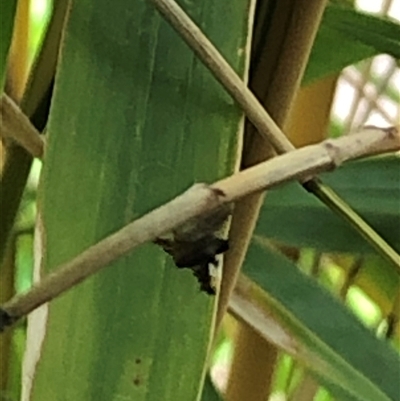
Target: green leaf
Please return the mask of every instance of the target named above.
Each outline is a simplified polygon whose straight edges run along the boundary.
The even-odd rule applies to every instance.
[[[115,4],[106,0],[96,1],[85,0],[73,3],[66,28],[48,128],[48,144],[41,188],[41,211],[46,241],[44,263],[46,271],[73,257],[101,238],[172,198],[197,181],[211,181],[231,173],[236,162],[238,141],[242,118],[241,112],[203,65],[148,2],[126,0]],[[199,286],[190,271],[177,269],[169,256],[153,244],[147,244],[50,304],[41,358],[33,377],[32,400],[48,401],[62,398],[66,400],[155,400],[197,400],[202,387],[215,299],[199,291]],[[240,0],[218,2],[208,1],[184,2],[186,8],[243,77],[246,54],[249,4]],[[225,16],[221,30],[221,15]]]
[[[209,376],[207,376],[205,382],[202,395],[202,401],[223,401],[221,397],[218,393],[216,389]]]
[[[380,256],[371,254],[372,255],[365,255],[362,260],[362,268],[356,278],[356,282],[367,294],[383,311],[383,313],[388,312],[395,301],[399,288],[400,283],[399,280],[400,278],[397,270],[393,269],[393,266]]]
[[[320,28],[317,35],[303,79],[303,85],[334,73],[338,73],[347,66],[378,54],[386,53],[400,59],[400,24],[384,18],[366,14],[349,7],[345,7],[333,4],[329,4],[326,8]]]
[[[306,192],[298,183],[292,183],[268,192],[261,213],[256,230],[257,234],[276,239],[297,247],[312,247],[324,252],[351,252],[355,253],[374,252],[373,248],[363,237],[344,221],[334,214],[314,197]],[[400,184],[398,178],[398,174],[400,166],[400,158],[396,156],[372,158],[346,164],[333,172],[320,175],[324,182],[331,187],[373,227],[387,241],[400,253],[400,240],[399,236],[400,218],[399,200],[400,196]]]
[[[9,0],[2,2],[1,9],[1,18],[0,41],[0,81],[1,89],[3,89],[6,69],[7,63],[7,58],[11,42],[13,30],[14,20],[17,4],[17,0]]]
[[[400,361],[399,357],[389,345],[377,339],[337,300],[310,278],[297,269],[295,265],[283,256],[272,251],[256,238],[251,245],[244,266],[244,273],[266,292],[271,314],[293,338],[298,343],[294,347],[294,357],[304,364],[331,393],[336,398],[343,400],[373,401],[398,400],[398,368]]]

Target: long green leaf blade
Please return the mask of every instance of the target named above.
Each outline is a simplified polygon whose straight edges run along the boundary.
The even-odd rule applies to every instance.
[[[335,4],[328,4],[319,31],[317,35],[303,79],[303,85],[335,73],[339,73],[343,68],[367,58],[384,53],[390,54],[395,58],[400,58],[400,24],[384,18],[366,14],[349,7]]]
[[[46,245],[44,260],[46,271],[71,258],[93,243],[137,217],[170,199],[196,181],[211,181],[230,173],[236,162],[242,117],[233,102],[176,34],[148,3],[141,1],[108,2],[86,0],[72,3],[56,84],[48,131],[48,150],[42,180],[42,216]],[[168,255],[150,243],[50,304],[41,358],[33,377],[33,400],[194,400],[199,397],[208,347],[214,300],[198,290],[198,283],[189,271],[178,271]],[[185,8],[204,29],[242,76],[245,72],[249,3],[240,1],[217,2],[209,1],[185,3]],[[224,15],[224,29],[221,30],[221,15]]]
[[[244,266],[244,273],[264,290],[273,316],[293,338],[297,345],[293,347],[293,356],[306,366],[334,396],[341,400],[376,401],[396,401],[398,397],[398,368],[400,361],[399,357],[389,345],[379,340],[356,320],[346,308],[311,279],[298,270],[289,260],[266,247],[262,241],[255,239],[250,248]]]
[[[0,86],[3,91],[7,60],[8,54],[11,44],[14,22],[14,18],[16,10],[17,4],[17,0],[10,0],[2,3],[1,10],[2,18],[1,18],[0,41]]]

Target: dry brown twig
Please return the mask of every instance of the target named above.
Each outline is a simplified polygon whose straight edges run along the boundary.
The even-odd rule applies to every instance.
[[[72,260],[61,265],[26,292],[16,296],[4,304],[0,310],[0,330],[71,288],[109,264],[145,242],[153,241],[162,235],[173,230],[192,218],[197,218],[216,209],[224,204],[234,202],[248,195],[265,190],[291,180],[304,180],[319,173],[332,170],[345,161],[378,153],[400,150],[400,139],[399,128],[382,129],[374,127],[369,127],[357,133],[337,139],[329,139],[317,145],[308,146],[277,157],[221,180],[211,185],[197,184],[171,201],[129,224],[120,230],[90,247]]]
[[[295,148],[258,100],[252,92],[215,47],[204,34],[188,16],[175,1],[167,0],[150,0],[164,17],[176,30],[226,90],[241,107],[249,119],[254,125],[262,136],[271,143],[275,150],[279,153],[284,153],[294,150]]]
[[[5,139],[11,139],[17,142],[34,157],[38,158],[42,158],[44,153],[44,140],[36,129],[29,120],[27,116],[23,113],[10,97],[3,93],[0,99],[0,136]]]

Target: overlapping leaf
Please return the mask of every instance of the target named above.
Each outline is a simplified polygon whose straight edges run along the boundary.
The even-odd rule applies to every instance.
[[[400,358],[390,346],[374,337],[339,301],[335,299],[310,278],[306,276],[284,257],[273,252],[260,241],[254,240],[247,255],[243,272],[265,291],[272,313],[280,323],[294,338],[299,343],[298,356],[300,360],[334,396],[341,400],[362,401],[396,401],[398,397],[398,369]]]
[[[304,85],[331,74],[338,73],[345,67],[378,54],[386,53],[400,59],[400,24],[384,18],[366,14],[349,7],[330,4],[326,10],[311,53],[310,58],[303,80]]]

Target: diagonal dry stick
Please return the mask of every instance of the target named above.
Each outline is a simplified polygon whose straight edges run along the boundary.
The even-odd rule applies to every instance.
[[[252,92],[232,68],[215,47],[204,34],[188,16],[182,8],[173,0],[150,0],[165,18],[176,30],[182,37],[189,46],[212,73],[225,89],[241,107],[249,119],[257,129],[272,145],[278,153],[284,153],[296,149],[261,104]]]
[[[157,9],[174,28],[227,91],[240,106],[261,135],[273,146],[276,152],[280,154],[293,151],[295,148],[247,86],[240,78],[215,47],[178,4],[173,0],[150,0]],[[303,180],[303,185],[306,190],[312,193],[333,211],[355,228],[383,257],[393,265],[397,266],[397,254],[395,250],[344,201],[330,188],[317,179]],[[226,305],[229,293],[225,297]]]
[[[58,296],[141,244],[151,241],[176,228],[188,220],[210,212],[224,204],[234,202],[248,195],[259,192],[291,180],[302,180],[325,171],[331,171],[345,161],[364,156],[400,149],[400,134],[397,128],[383,129],[370,127],[356,134],[333,140],[327,140],[317,145],[308,146],[262,163],[221,180],[211,185],[197,184],[170,202],[154,210],[90,247],[72,260],[61,265],[26,292],[12,298],[0,307],[0,331],[43,304]],[[400,271],[400,258],[397,254],[399,271]]]
[[[275,149],[278,153],[282,153],[293,150],[293,146],[285,136],[271,117],[240,78],[208,39],[179,6],[172,0],[150,0],[164,17],[176,30],[232,97],[241,107],[258,131]],[[399,263],[399,257],[396,251],[344,201],[330,188],[317,179],[311,179],[303,184],[304,188],[312,193],[341,218],[345,220],[352,226],[393,266],[398,267]],[[238,241],[234,234],[238,233],[233,231],[232,241],[238,245],[229,252],[226,259],[229,271],[224,272],[216,320],[217,327],[219,326],[228,306],[229,298],[233,290],[238,273],[241,266],[242,252],[246,250],[248,237],[241,237]],[[247,213],[252,213],[258,207],[255,194],[254,199],[247,198],[241,210],[240,206],[233,218],[234,227],[242,227],[245,223],[248,229],[252,225],[247,219]],[[246,209],[246,219],[240,212]],[[250,210],[249,205],[256,205]]]
[[[25,114],[19,108],[10,97],[3,93],[0,98],[0,137],[7,139],[11,139],[17,142],[34,157],[42,158],[44,153],[44,140]]]

